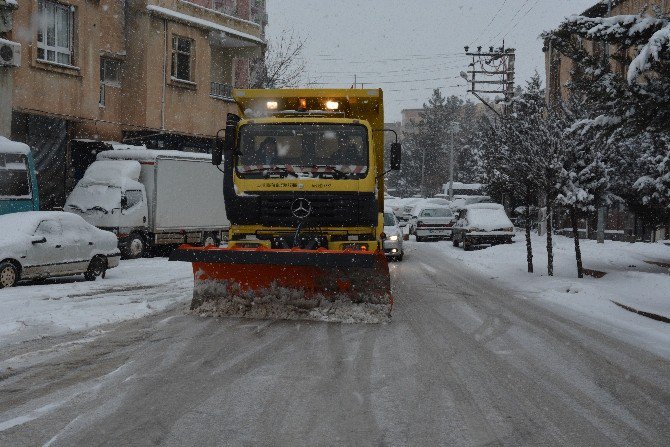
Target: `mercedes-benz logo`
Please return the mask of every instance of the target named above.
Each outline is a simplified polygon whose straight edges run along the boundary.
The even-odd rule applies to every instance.
[[[305,219],[311,214],[312,210],[312,205],[307,199],[303,198],[299,198],[292,202],[291,209],[292,213],[296,218],[301,219]]]

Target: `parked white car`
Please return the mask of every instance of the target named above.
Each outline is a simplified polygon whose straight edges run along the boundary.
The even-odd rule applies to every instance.
[[[403,233],[401,228],[399,227],[397,219],[392,209],[386,208],[384,212],[384,232],[386,236],[383,242],[383,248],[385,253],[388,258],[393,260],[402,261],[404,255],[403,244]]]
[[[456,220],[454,215],[450,208],[445,206],[440,206],[433,204],[425,204],[417,210],[415,210],[416,216],[413,216],[412,223],[417,242],[420,242],[431,239],[433,240],[448,239],[452,236],[452,228]]]
[[[506,243],[512,243],[514,235],[514,227],[511,221],[506,214],[503,205],[492,203],[480,203],[466,206],[459,212],[458,220],[453,228],[453,245],[457,247],[462,243],[465,250],[470,250],[476,246],[485,246]]]
[[[82,218],[74,214],[63,212],[44,212],[35,211],[17,213],[0,216],[0,288],[15,286],[19,280],[42,279],[50,277],[75,275],[83,273],[86,279],[91,281],[100,276],[104,277],[106,270],[118,266],[120,258],[117,237],[111,232],[100,230],[89,224]]]

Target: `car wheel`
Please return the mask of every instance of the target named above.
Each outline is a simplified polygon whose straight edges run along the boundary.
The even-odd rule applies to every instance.
[[[472,249],[472,244],[465,241],[463,243],[463,249],[466,251],[471,251]]]
[[[137,259],[143,257],[145,253],[146,247],[144,239],[138,234],[135,233],[130,236],[130,240],[126,252],[126,258],[131,259]]]
[[[396,260],[399,262],[402,262],[404,256],[404,252],[403,252],[398,256],[397,256]]]
[[[106,272],[107,266],[107,261],[106,257],[102,256],[96,256],[90,261],[88,269],[84,274],[84,276],[87,281],[95,281],[96,278],[100,276],[104,278]]]
[[[15,286],[19,279],[19,274],[18,270],[16,266],[10,262],[2,262],[0,265],[0,289],[7,287],[11,287]]]
[[[452,238],[452,242],[454,247],[459,247],[460,243],[461,242],[457,239],[455,238]]]
[[[416,236],[416,242],[423,242],[424,240],[424,238],[419,236]]]

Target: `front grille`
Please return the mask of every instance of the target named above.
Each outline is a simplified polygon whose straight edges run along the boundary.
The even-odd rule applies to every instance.
[[[299,221],[292,213],[291,207],[296,199],[305,197],[311,204],[313,210],[302,226],[344,226],[361,225],[370,226],[376,224],[377,214],[376,200],[373,194],[343,193],[336,194],[302,193],[287,193],[260,195],[259,200],[259,211],[261,224],[267,226],[295,226]]]

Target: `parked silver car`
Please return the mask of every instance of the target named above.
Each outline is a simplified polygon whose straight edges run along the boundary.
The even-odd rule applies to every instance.
[[[452,227],[456,220],[454,215],[450,208],[433,204],[425,204],[415,211],[416,215],[413,219],[413,227],[417,242],[421,242],[430,239],[434,240],[449,239],[452,235]]]
[[[120,258],[117,238],[113,233],[101,230],[89,224],[77,215],[64,212],[23,212],[0,216],[0,288],[15,286],[19,280],[36,279],[83,274],[87,280],[95,280],[99,275],[104,277],[106,270],[118,266]]]

